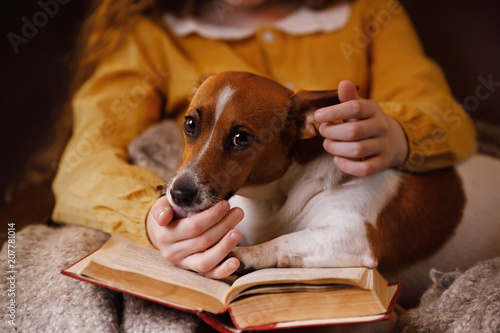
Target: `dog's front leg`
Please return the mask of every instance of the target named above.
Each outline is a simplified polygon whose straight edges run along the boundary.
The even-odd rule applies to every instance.
[[[326,226],[307,229],[283,235],[272,240],[258,245],[247,247],[238,247],[233,250],[233,255],[239,259],[241,263],[240,269],[248,270],[275,267],[341,267],[358,266],[375,267],[377,263],[375,252],[376,246],[370,238],[367,225],[363,226],[357,230],[350,228],[342,230],[335,226]]]

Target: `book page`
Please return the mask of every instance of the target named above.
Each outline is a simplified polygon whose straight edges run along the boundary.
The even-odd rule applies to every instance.
[[[274,294],[263,294],[239,299],[231,304],[230,310],[236,325],[241,328],[246,328],[250,326],[257,326],[289,321],[332,318],[339,318],[380,314],[385,313],[387,309],[383,307],[373,291],[359,288],[347,288],[337,290],[297,292]]]
[[[197,273],[180,268],[169,262],[164,259],[159,251],[135,242],[119,234],[114,234],[110,240],[98,251],[91,256],[91,260],[103,266],[106,266],[116,270],[130,272],[150,277],[157,280],[177,285],[204,293],[222,301],[225,293],[231,287],[227,283],[217,280],[207,278]]]
[[[251,287],[242,291],[237,294],[238,298],[245,296],[251,295],[266,294],[281,293],[298,292],[319,291],[323,291],[338,290],[348,288],[353,288],[353,286],[342,284],[330,284],[312,285],[308,285],[299,283],[297,284],[287,284],[265,285],[259,285]]]
[[[347,268],[276,268],[264,269],[253,272],[238,278],[233,284],[231,288],[227,293],[226,297],[228,302],[236,298],[240,292],[252,286],[262,284],[275,284],[292,283],[315,284],[346,284],[356,286],[365,289],[369,289],[370,284],[367,278],[371,270],[364,267],[349,267]]]
[[[350,317],[336,318],[318,319],[298,321],[292,321],[277,323],[275,328],[284,328],[289,327],[289,328],[305,326],[310,326],[325,325],[353,323],[372,322],[377,321],[381,319],[386,318],[391,315],[392,312],[388,314],[387,313],[368,316]],[[392,285],[387,288],[387,297],[392,301],[396,302],[394,298],[396,293],[398,290],[398,285]],[[349,331],[355,332],[356,331],[385,332],[391,330],[383,329],[373,329],[373,326],[370,326],[370,330],[358,330],[354,329]],[[388,322],[380,322],[384,324]]]

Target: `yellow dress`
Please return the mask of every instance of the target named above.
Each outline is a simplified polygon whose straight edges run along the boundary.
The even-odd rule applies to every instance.
[[[294,25],[288,22],[234,35],[232,31],[218,38],[204,35],[188,22],[169,17],[157,22],[145,17],[138,17],[122,45],[112,54],[101,61],[93,74],[76,93],[72,102],[74,117],[73,135],[63,155],[53,187],[57,199],[52,219],[61,222],[89,226],[109,233],[118,232],[150,246],[145,227],[146,215],[156,198],[155,187],[162,182],[161,178],[149,170],[128,164],[127,146],[138,135],[165,115],[175,117],[181,115],[188,96],[201,75],[228,70],[248,71],[269,77],[293,89],[324,90],[337,88],[340,81],[347,79],[361,87],[360,96],[377,101],[386,113],[396,119],[403,127],[409,142],[409,154],[405,169],[419,172],[454,165],[476,152],[474,127],[462,107],[453,99],[441,69],[425,55],[409,19],[399,3],[392,0],[360,0],[353,3],[339,5],[323,14],[310,11],[301,12],[300,17],[307,23],[293,31]]]

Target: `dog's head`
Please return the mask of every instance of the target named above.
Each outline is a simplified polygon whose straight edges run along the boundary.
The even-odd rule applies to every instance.
[[[328,91],[299,91],[295,93],[272,80],[246,72],[225,72],[208,77],[202,82],[193,95],[185,116],[183,127],[185,142],[185,151],[183,157],[183,163],[171,179],[166,189],[166,194],[178,217],[183,217],[206,209],[221,200],[227,200],[242,187],[267,184],[281,177],[286,171],[294,157],[300,154],[304,155],[321,149],[321,140],[315,140],[317,132],[313,119],[313,112],[318,108],[339,103],[336,90]],[[310,147],[314,141],[315,148]]]

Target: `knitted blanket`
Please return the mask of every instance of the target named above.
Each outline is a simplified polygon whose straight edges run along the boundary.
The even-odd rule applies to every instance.
[[[101,246],[110,237],[102,232],[87,228],[75,226],[51,227],[43,225],[30,225],[15,235],[15,273],[8,273],[8,260],[7,243],[3,246],[0,256],[1,277],[0,281],[2,318],[0,322],[0,332],[93,332],[151,332],[182,333],[195,332],[199,319],[194,315],[171,309],[164,306],[73,279],[61,274],[60,271]],[[8,307],[13,299],[16,308],[10,312]],[[15,297],[8,297],[8,289],[15,293]],[[16,280],[8,278],[14,276]]]
[[[430,273],[433,284],[422,296],[418,307],[403,314],[398,320],[394,332],[414,333],[419,332],[467,333],[471,332],[494,333],[500,332],[500,257],[480,262],[463,273],[458,271],[454,272],[443,273],[433,270]]]

